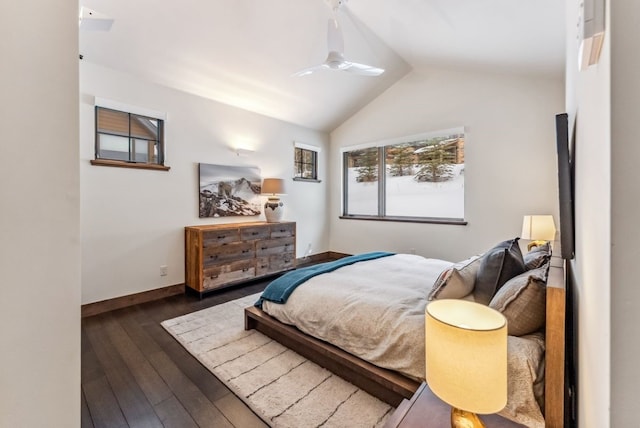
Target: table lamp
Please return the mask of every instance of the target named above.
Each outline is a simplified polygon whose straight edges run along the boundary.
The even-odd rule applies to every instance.
[[[542,245],[549,241],[554,241],[556,232],[554,221],[552,215],[524,215],[521,239],[531,240],[527,248],[530,251],[532,247]]]
[[[265,215],[267,222],[279,222],[282,218],[284,209],[283,204],[277,195],[284,194],[284,180],[275,178],[265,178],[262,184],[261,193],[269,195],[264,207]]]
[[[487,306],[464,300],[445,299],[433,301],[427,305],[425,319],[425,332],[426,380],[433,393],[452,407],[450,426],[460,428],[485,427],[483,423],[476,413],[485,414],[495,413],[503,409],[507,402],[507,321],[501,313]]]

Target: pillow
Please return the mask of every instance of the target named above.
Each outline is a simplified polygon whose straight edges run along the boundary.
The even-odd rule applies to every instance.
[[[529,251],[529,253],[536,253],[538,252],[551,253],[551,249],[550,242],[547,240],[544,244],[538,245],[533,246]]]
[[[446,284],[454,269],[453,267],[449,267],[441,272],[436,280],[433,285],[430,291],[428,296],[428,300],[436,300],[436,295],[440,293],[446,285]]]
[[[550,260],[552,253],[550,243],[546,242],[545,244],[533,247],[530,251],[523,256],[523,261],[524,261],[526,270],[531,270],[540,267],[544,265]]]
[[[487,305],[491,300],[500,287],[510,279],[524,272],[525,267],[521,251],[518,244],[519,237],[514,239],[501,242],[487,252],[483,255],[477,275],[473,293],[476,302]]]
[[[429,292],[428,300],[444,299],[448,298],[455,299],[462,298],[470,294],[473,290],[478,269],[480,265],[480,256],[474,256],[466,260],[458,263],[442,272],[434,284],[430,293]]]
[[[508,334],[514,336],[520,336],[536,332],[544,326],[546,315],[546,278],[549,265],[548,265],[525,272],[511,279],[504,284],[489,303],[490,307],[502,313],[507,320]]]

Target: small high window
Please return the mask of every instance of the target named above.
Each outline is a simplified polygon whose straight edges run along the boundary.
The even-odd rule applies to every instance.
[[[296,142],[294,145],[294,180],[299,181],[306,181],[319,182],[318,175],[318,153],[320,149],[317,147],[301,144]]]
[[[169,170],[169,168],[164,166],[164,121],[157,118],[117,110],[105,107],[95,106],[96,129],[95,146],[95,159],[92,164],[97,165]]]

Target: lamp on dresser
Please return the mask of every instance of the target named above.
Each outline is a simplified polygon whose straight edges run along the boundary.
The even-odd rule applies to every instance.
[[[543,245],[548,241],[554,241],[556,232],[554,220],[552,215],[524,215],[521,239],[527,240],[531,240],[527,248],[529,251],[535,246]]]
[[[285,194],[284,181],[283,179],[273,178],[266,178],[263,180],[261,193],[268,195],[268,199],[264,206],[266,221],[271,223],[274,222],[279,222],[282,220],[284,208],[283,209],[283,204],[280,200],[279,195]]]
[[[507,402],[507,323],[505,317],[497,311],[487,306],[463,300],[444,299],[433,301],[427,305],[425,320],[425,333],[426,381],[433,393],[451,406],[451,426],[458,428],[484,427],[485,425],[475,413],[486,414],[495,413],[503,409]]]

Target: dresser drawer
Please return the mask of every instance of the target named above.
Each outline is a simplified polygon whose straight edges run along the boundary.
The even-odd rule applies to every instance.
[[[203,248],[203,265],[207,267],[235,260],[250,259],[255,257],[255,244],[252,242],[237,242],[215,247]]]
[[[241,238],[243,240],[261,240],[270,238],[271,234],[271,230],[269,226],[256,226],[250,227],[242,228],[240,232]]]
[[[234,242],[240,241],[240,230],[236,228],[232,229],[225,229],[205,231],[202,235],[203,239],[203,248],[217,246]]]
[[[274,254],[281,254],[287,252],[292,252],[294,249],[295,237],[286,237],[284,238],[280,238],[267,240],[257,243],[256,252],[256,257],[261,257],[268,256]]]
[[[291,223],[282,223],[276,224],[271,225],[271,238],[291,237],[295,235],[295,224]]]
[[[231,262],[225,265],[204,269],[203,274],[203,288],[206,290],[218,287],[233,282],[254,278],[256,274],[255,263],[254,259]]]
[[[261,257],[256,259],[256,276],[261,276],[269,274],[270,270],[269,257]]]
[[[295,257],[292,251],[281,254],[274,254],[267,257],[262,257],[257,259],[256,268],[256,276],[261,276],[293,269],[295,266]]]

